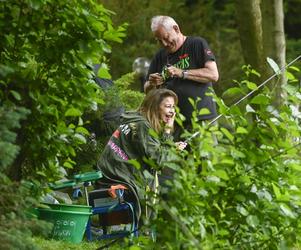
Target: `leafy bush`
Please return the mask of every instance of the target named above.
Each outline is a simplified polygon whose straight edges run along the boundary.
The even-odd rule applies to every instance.
[[[114,27],[111,20],[112,12],[106,9],[96,1],[72,0],[50,0],[30,1],[5,0],[0,2],[0,115],[0,144],[1,170],[6,170],[0,174],[0,211],[1,245],[7,249],[34,249],[31,240],[30,223],[24,218],[24,213],[28,207],[35,205],[45,188],[47,182],[53,181],[61,177],[67,172],[62,170],[75,167],[74,158],[80,145],[86,142],[85,136],[90,134],[84,126],[86,122],[82,117],[83,113],[95,105],[103,103],[102,93],[98,86],[93,82],[92,66],[97,63],[101,63],[100,77],[109,77],[106,55],[111,52],[110,42],[121,42],[125,31],[124,26]],[[27,178],[36,190],[26,189],[27,184],[23,184]],[[44,225],[33,221],[31,226]],[[32,230],[41,232],[44,230]]]
[[[161,200],[158,208],[160,213],[156,222],[158,233],[158,240],[156,244],[165,246],[170,249],[268,249],[275,249],[283,247],[291,248],[299,241],[300,227],[301,169],[300,141],[300,114],[292,113],[293,108],[300,100],[300,94],[295,79],[291,78],[287,88],[289,92],[293,93],[278,111],[272,105],[271,94],[267,87],[249,101],[240,107],[235,106],[227,107],[219,100],[220,111],[227,119],[231,125],[231,130],[224,127],[213,126],[206,128],[194,123],[194,131],[200,133],[190,141],[191,152],[177,162],[178,171],[168,190],[162,190],[167,200]],[[238,83],[238,87],[243,93],[246,87],[253,91],[255,85],[246,79]],[[212,134],[218,138],[219,143],[215,145]],[[251,113],[253,118],[252,122],[245,116]],[[192,135],[187,132],[186,136]]]
[[[284,249],[291,249],[300,243],[301,185],[300,125],[300,113],[296,112],[296,106],[300,101],[301,96],[297,82],[291,73],[287,72],[289,82],[285,88],[289,94],[287,100],[283,100],[283,104],[277,111],[272,105],[272,94],[268,88],[264,88],[247,102],[238,106],[227,107],[221,100],[217,99],[221,113],[228,121],[227,127],[221,125],[202,126],[194,120],[192,133],[186,131],[183,136],[189,140],[190,151],[181,153],[174,151],[174,160],[164,164],[177,170],[173,179],[161,187],[161,193],[158,205],[149,207],[156,212],[156,216],[151,222],[150,226],[156,234],[156,241],[142,237],[134,240],[136,245],[128,249]],[[245,93],[247,89],[253,90],[256,86],[248,79],[258,73],[247,67],[245,80],[237,81],[237,88],[228,91]],[[217,145],[214,136],[219,140]],[[198,116],[195,111],[194,117]]]
[[[30,1],[16,1],[1,1],[0,9],[3,14],[0,19],[1,35],[1,48],[0,52],[1,62],[0,68],[2,97],[13,102],[18,106],[23,107],[31,111],[21,128],[17,130],[20,150],[14,163],[10,168],[10,176],[19,181],[22,176],[31,176],[41,178],[58,178],[60,166],[71,167],[76,164],[70,159],[75,156],[77,147],[85,141],[84,137],[87,133],[80,118],[84,111],[97,103],[102,103],[100,91],[92,79],[91,69],[93,64],[101,62],[102,67],[99,74],[108,77],[108,70],[106,64],[105,54],[111,50],[108,42],[120,42],[125,30],[122,26],[114,28],[110,18],[111,12],[94,1],[58,1],[54,0]]]
[[[128,73],[115,81],[115,83],[107,89],[103,91],[103,98],[104,102],[102,104],[98,104],[97,110],[90,110],[86,113],[86,117],[89,122],[86,127],[90,132],[96,135],[92,138],[88,138],[87,143],[82,145],[77,152],[76,162],[78,163],[77,171],[85,172],[83,171],[93,170],[96,166],[97,161],[108,139],[119,124],[118,121],[105,121],[103,116],[105,111],[112,112],[116,111],[118,114],[118,108],[122,107],[125,110],[136,110],[139,106],[143,99],[144,94],[130,88],[131,84],[135,81],[135,77],[134,73]]]

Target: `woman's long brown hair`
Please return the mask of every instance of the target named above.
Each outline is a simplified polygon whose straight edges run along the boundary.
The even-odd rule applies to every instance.
[[[178,98],[176,94],[172,91],[167,89],[155,89],[148,92],[148,93],[144,99],[139,109],[138,110],[149,122],[151,126],[157,133],[161,133],[163,128],[162,123],[160,117],[160,105],[164,98],[169,97],[173,97],[176,106],[178,102]]]

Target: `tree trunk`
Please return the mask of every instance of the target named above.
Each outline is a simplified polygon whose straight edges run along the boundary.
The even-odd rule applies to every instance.
[[[283,68],[285,65],[286,57],[285,51],[286,47],[285,42],[284,23],[283,4],[283,0],[263,0],[261,3],[261,10],[263,18],[262,20],[263,40],[263,44],[264,58],[270,57],[277,63],[280,68]],[[277,108],[286,97],[284,92],[282,86],[286,84],[285,74],[283,72],[277,80],[276,78],[270,82],[269,86],[273,89],[274,93],[274,104]],[[270,76],[274,73],[269,69]]]
[[[263,60],[262,55],[263,55],[262,34],[262,30],[261,21],[262,19],[260,7],[260,0],[235,0],[235,4],[237,20],[238,28],[240,36],[240,40],[244,59],[246,64],[250,64],[254,69],[258,71],[262,71]]]

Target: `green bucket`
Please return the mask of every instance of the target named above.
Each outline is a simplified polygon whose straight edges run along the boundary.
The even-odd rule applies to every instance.
[[[53,227],[51,235],[51,238],[58,240],[62,240],[74,243],[79,243],[82,241],[86,228],[89,217],[92,213],[91,212],[91,207],[86,206],[86,212],[80,211],[73,211],[54,209],[40,208],[38,209],[39,213],[39,218],[46,221],[53,223]]]
[[[91,212],[92,207],[91,206],[81,205],[62,204],[57,204],[43,203],[42,204],[47,206],[51,209],[58,210],[66,211],[83,212]]]

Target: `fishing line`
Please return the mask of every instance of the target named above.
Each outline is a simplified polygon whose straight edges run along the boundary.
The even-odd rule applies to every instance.
[[[301,55],[300,55],[297,57],[285,66],[284,66],[267,79],[259,85],[253,90],[251,91],[236,102],[229,107],[228,107],[227,111],[228,110],[233,106],[235,106],[237,105],[250,96],[266,84],[281,72],[285,71],[283,70],[285,69],[294,63],[301,58]],[[208,123],[208,127],[209,126],[213,124],[220,118],[224,115],[222,114],[220,114]],[[200,134],[200,131],[195,132],[195,133],[185,140],[186,143],[195,137]]]

